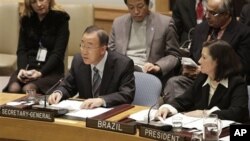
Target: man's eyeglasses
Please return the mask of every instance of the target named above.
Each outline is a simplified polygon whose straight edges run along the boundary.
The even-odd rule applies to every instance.
[[[213,16],[216,17],[223,13],[223,12],[220,13],[213,11],[207,9],[205,12],[206,16],[208,14]]]
[[[100,47],[86,46],[84,44],[80,44],[80,49],[82,50],[86,49],[85,50],[89,51],[90,50],[94,50],[100,48]]]

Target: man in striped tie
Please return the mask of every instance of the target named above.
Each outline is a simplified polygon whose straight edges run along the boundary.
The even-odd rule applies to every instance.
[[[118,53],[114,51],[107,50],[108,41],[109,37],[105,31],[95,26],[89,26],[85,31],[82,38],[80,46],[80,53],[75,55],[72,64],[71,68],[65,78],[61,83],[57,89],[49,96],[48,101],[52,104],[57,103],[61,100],[66,99],[75,95],[79,92],[79,98],[86,99],[82,104],[80,108],[90,109],[102,106],[106,107],[110,107],[115,106],[120,104],[131,103],[133,100],[135,92],[135,85],[133,71],[134,73],[134,64],[132,60],[125,56]]]

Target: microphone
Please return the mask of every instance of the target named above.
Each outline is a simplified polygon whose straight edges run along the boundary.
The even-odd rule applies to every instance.
[[[58,116],[66,114],[69,110],[64,108],[60,108],[51,106],[47,106],[47,101],[46,96],[54,89],[63,81],[63,78],[62,78],[58,81],[51,87],[45,92],[44,99],[44,105],[33,105],[32,108],[35,109],[43,110],[47,111],[51,111],[55,113],[55,116]]]
[[[44,107],[45,109],[47,105],[47,101],[46,96],[56,87],[63,81],[63,78],[62,78],[58,81],[50,88],[45,92],[44,101]]]
[[[162,101],[162,99],[167,95],[162,96],[164,97],[159,97],[157,101],[150,107],[147,115],[147,119],[146,123],[145,120],[142,124],[141,122],[139,123],[146,127],[152,128],[164,131],[168,131],[172,130],[172,125],[168,124],[165,124],[158,121],[153,121],[155,120],[151,121],[150,118],[150,114],[153,108],[157,105],[157,109],[159,106],[159,105]]]

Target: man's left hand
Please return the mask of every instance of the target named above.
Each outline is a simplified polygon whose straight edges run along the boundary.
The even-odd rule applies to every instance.
[[[101,98],[90,98],[92,99],[88,99],[83,102],[80,107],[82,109],[91,109],[99,107],[104,105],[104,100]]]

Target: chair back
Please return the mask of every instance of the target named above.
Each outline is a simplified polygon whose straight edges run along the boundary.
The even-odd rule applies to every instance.
[[[132,103],[132,104],[137,105],[147,106],[151,106],[157,103],[161,93],[162,89],[162,84],[160,80],[160,79],[155,76],[151,74],[139,72],[134,72],[135,80],[135,84],[136,88],[134,100]]]
[[[14,2],[0,1],[0,42],[0,53],[11,54],[16,54],[18,40],[19,22],[19,12],[18,3],[16,2]]]
[[[18,44],[18,39],[19,33],[18,35],[19,29],[19,6],[17,1],[9,0],[11,1],[4,0],[0,0],[0,58],[2,58],[0,61],[0,75],[2,75],[9,76],[16,68],[16,61],[17,59],[16,52]]]
[[[93,5],[91,4],[67,4],[63,3],[65,4],[61,4],[63,8],[70,16],[69,26],[70,34],[67,51],[68,61],[68,69],[70,68],[73,57],[76,53],[80,53],[80,44],[83,32],[85,29],[87,27],[94,24],[94,14]]]

